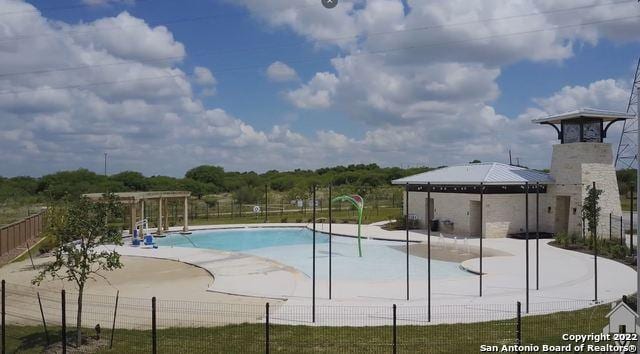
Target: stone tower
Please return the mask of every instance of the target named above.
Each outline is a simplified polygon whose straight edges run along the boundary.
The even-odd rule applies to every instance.
[[[603,191],[600,197],[601,214],[598,228],[600,237],[608,233],[610,213],[618,217],[622,215],[619,192],[614,165],[612,145],[604,142],[609,127],[616,122],[634,117],[625,113],[588,109],[579,110],[534,120],[534,123],[549,125],[556,130],[560,144],[553,145],[553,152],[550,173],[556,183],[549,186],[548,195],[550,208],[545,212],[554,214],[554,232],[582,235],[582,205],[587,191],[586,186],[596,183],[596,188]]]

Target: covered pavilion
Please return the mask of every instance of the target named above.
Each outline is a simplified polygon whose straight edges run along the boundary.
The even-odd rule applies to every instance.
[[[130,235],[136,228],[136,223],[138,220],[138,210],[142,220],[145,214],[145,204],[150,203],[157,203],[158,207],[157,232],[158,236],[169,229],[168,220],[168,201],[175,200],[183,201],[184,205],[183,232],[188,232],[189,228],[188,221],[188,205],[191,192],[185,191],[151,191],[149,192],[129,192],[113,193],[119,197],[120,202],[129,207],[130,216]],[[103,197],[103,193],[92,193],[83,195],[93,200],[97,200]]]

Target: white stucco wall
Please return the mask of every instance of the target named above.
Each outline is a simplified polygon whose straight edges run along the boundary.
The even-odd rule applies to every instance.
[[[453,223],[453,228],[450,232],[462,235],[469,235],[469,205],[471,200],[480,200],[478,195],[470,194],[465,194],[431,193],[431,197],[434,201],[434,219],[440,220],[442,226],[443,221],[448,220]],[[424,227],[425,223],[427,192],[411,192],[409,195],[409,213],[414,214],[418,217],[420,227]],[[406,211],[406,202],[405,205],[405,213]]]
[[[485,194],[483,205],[483,236],[493,238],[504,237],[512,233],[525,232],[525,194]],[[431,197],[434,201],[434,219],[440,220],[442,229],[447,232],[463,236],[470,236],[476,237],[480,235],[470,235],[470,201],[480,201],[480,196],[476,194],[431,193]],[[410,213],[418,217],[420,227],[424,227],[424,223],[426,215],[426,204],[427,192],[411,192],[409,202]],[[540,232],[551,232],[553,225],[553,213],[548,214],[549,199],[545,193],[540,193]],[[535,193],[529,193],[529,232],[535,232]],[[454,224],[452,229],[443,228],[443,220],[449,220]]]

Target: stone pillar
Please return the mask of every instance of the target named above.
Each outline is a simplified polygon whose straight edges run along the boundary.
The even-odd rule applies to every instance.
[[[549,195],[555,216],[554,224],[562,222],[562,228],[555,224],[555,229],[561,230],[566,227],[568,234],[575,234],[580,235],[582,231],[582,225],[581,214],[583,201],[586,196],[586,186],[590,186],[595,180],[597,189],[603,190],[599,203],[601,208],[600,221],[598,227],[600,237],[604,236],[603,230],[608,229],[608,218],[603,217],[611,213],[617,216],[622,215],[619,192],[616,175],[611,144],[601,143],[582,142],[580,143],[558,144],[553,146],[553,152],[550,173],[555,178],[555,185],[551,186]],[[561,218],[558,208],[561,206],[565,208]],[[562,204],[557,203],[559,197],[565,197]],[[568,210],[568,221],[565,216]]]
[[[157,233],[158,235],[162,234],[163,228],[163,199],[160,197],[158,200],[158,214],[157,229]]]
[[[184,209],[183,232],[187,232],[189,231],[188,224],[188,197],[185,197],[184,200]]]

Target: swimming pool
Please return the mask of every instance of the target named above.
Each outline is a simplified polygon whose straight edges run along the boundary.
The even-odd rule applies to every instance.
[[[193,247],[245,253],[271,259],[295,268],[311,277],[312,271],[312,252],[313,234],[311,230],[304,228],[248,228],[244,229],[210,230],[195,231],[190,235],[173,234],[156,240],[160,247]],[[406,277],[406,258],[402,242],[362,239],[363,256],[358,258],[357,239],[348,237],[332,236],[332,277],[337,280],[393,281]],[[316,274],[319,279],[328,279],[329,238],[327,234],[316,232]],[[460,277],[472,275],[460,269],[458,263],[432,260],[431,278]],[[415,279],[427,277],[426,259],[410,255],[410,276]]]

